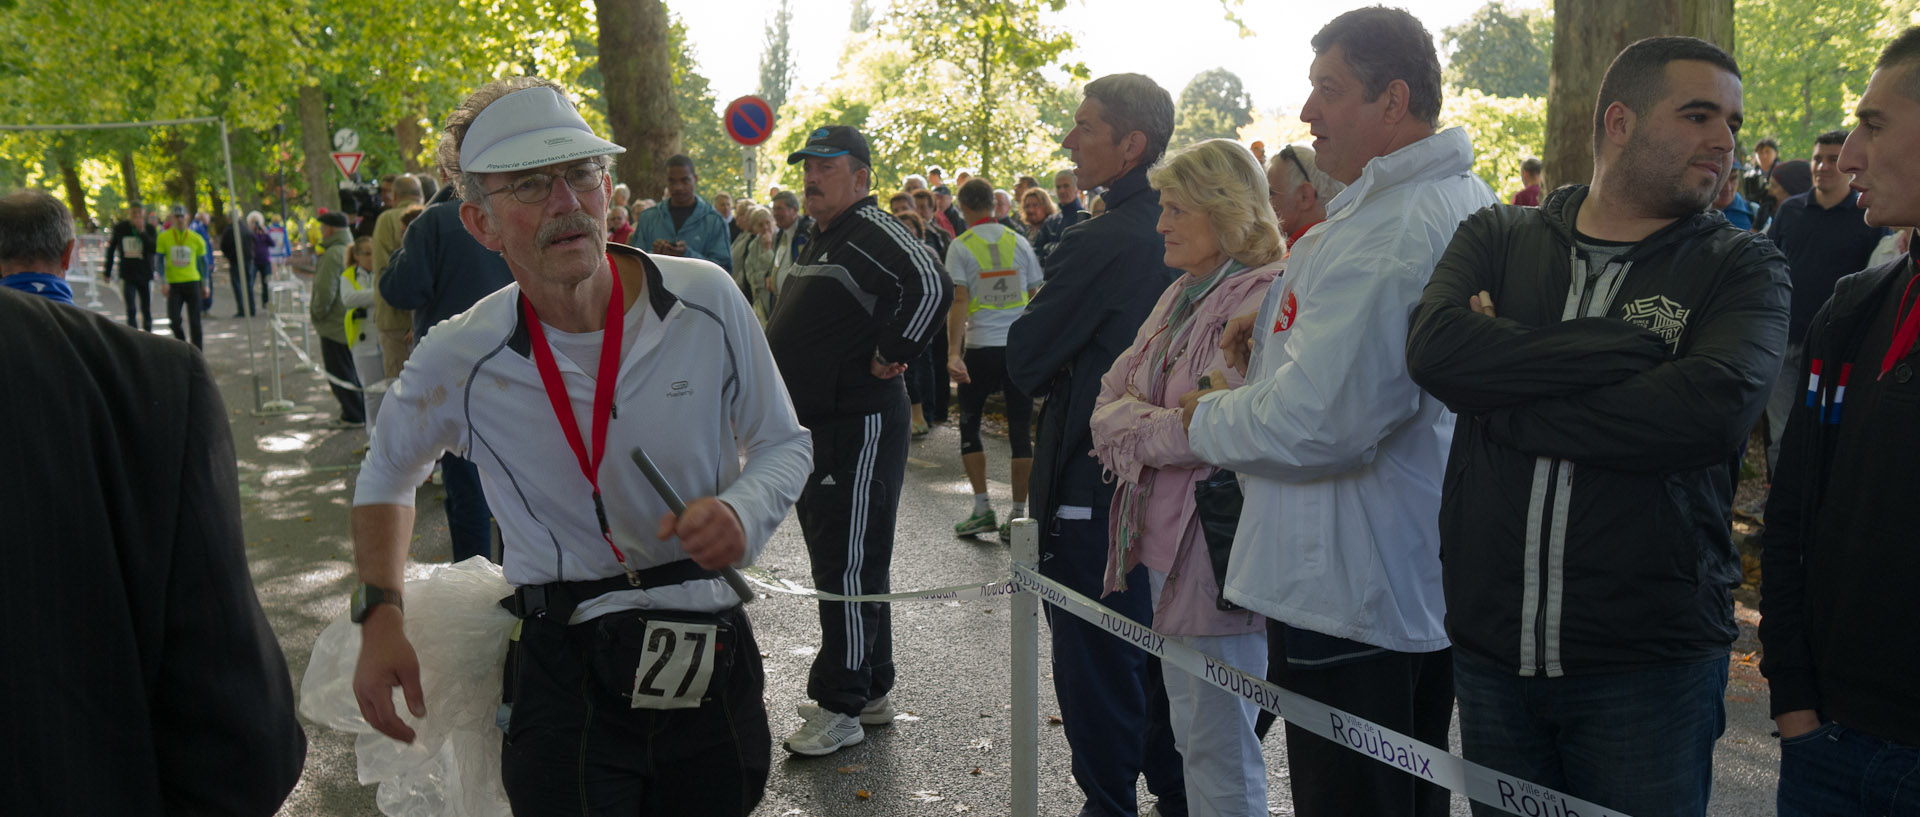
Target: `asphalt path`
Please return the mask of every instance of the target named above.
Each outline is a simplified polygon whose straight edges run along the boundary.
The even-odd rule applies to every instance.
[[[890,726],[869,728],[865,742],[824,758],[789,757],[777,742],[801,723],[793,708],[804,701],[805,675],[818,643],[817,606],[804,600],[775,596],[749,607],[765,663],[767,704],[776,746],[766,798],[755,815],[780,816],[1008,814],[1010,795],[1009,607],[1006,600],[897,603],[892,608],[899,679],[891,697],[903,716]],[[218,281],[220,301],[205,322],[207,354],[229,407],[235,439],[247,550],[259,595],[286,655],[296,689],[317,636],[328,623],[343,616],[354,580],[347,514],[365,432],[329,426],[338,409],[320,377],[282,353],[283,390],[300,408],[291,414],[256,416],[254,365],[261,391],[271,389],[265,314],[253,321],[257,362],[249,363],[246,321],[231,319],[230,287]],[[995,537],[955,538],[950,527],[970,510],[971,494],[959,465],[957,431],[946,425],[912,444],[898,523],[891,582],[896,591],[1008,578],[1010,553]],[[1742,608],[1743,630],[1727,695],[1727,731],[1716,752],[1714,815],[1771,815],[1777,751],[1766,714],[1766,689],[1754,665],[1753,612]],[[352,736],[308,723],[309,761],[281,815],[375,815],[374,789],[357,783]],[[1069,774],[1069,754],[1057,717],[1042,625],[1039,795],[1044,815],[1075,815],[1083,799]],[[438,486],[421,488],[412,559],[421,562],[446,562],[450,552]],[[758,563],[773,574],[810,586],[807,554],[795,521],[788,517]],[[1292,815],[1284,748],[1277,732],[1267,743],[1270,814]],[[1007,512],[1007,450],[1002,438],[988,437],[987,449],[995,508]],[[116,292],[100,287],[103,314],[123,316]],[[1661,736],[1648,735],[1646,751],[1661,752]],[[1454,797],[1453,814],[1468,814],[1465,799]],[[164,315],[156,315],[156,330],[166,333]],[[1142,786],[1143,809],[1153,798]]]

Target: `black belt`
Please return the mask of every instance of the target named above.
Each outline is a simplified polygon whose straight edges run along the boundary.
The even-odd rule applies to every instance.
[[[652,589],[696,580],[720,578],[720,572],[702,568],[689,559],[682,560],[637,571],[637,582],[624,575],[595,580],[555,582],[517,587],[512,595],[501,599],[499,605],[518,618],[549,617],[563,623],[569,622],[574,611],[581,603],[607,593],[635,589]]]

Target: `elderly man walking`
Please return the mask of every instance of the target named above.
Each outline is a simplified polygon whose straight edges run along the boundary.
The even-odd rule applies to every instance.
[[[801,489],[809,452],[756,319],[724,271],[702,261],[652,256],[606,241],[611,156],[623,149],[592,133],[570,100],[548,80],[517,78],[486,84],[461,104],[473,117],[449,130],[459,150],[463,222],[475,240],[504,258],[515,280],[426,337],[386,399],[356,487],[353,528],[359,579],[351,616],[363,629],[354,689],[368,723],[399,741],[415,735],[395,711],[393,688],[399,685],[413,714],[450,703],[423,700],[418,659],[404,631],[402,588],[417,487],[444,452],[474,461],[489,494],[513,499],[497,504],[506,578],[517,589],[502,605],[520,619],[504,672],[502,779],[515,815],[748,815],[763,795],[771,757],[760,652],[741,602],[716,571],[753,562]],[[688,503],[677,515],[626,455],[642,448]]]

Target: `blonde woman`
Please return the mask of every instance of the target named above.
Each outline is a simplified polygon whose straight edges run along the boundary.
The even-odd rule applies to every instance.
[[[1247,148],[1216,138],[1171,155],[1147,173],[1150,185],[1160,192],[1161,214],[1157,229],[1165,237],[1165,265],[1187,272],[1167,289],[1129,347],[1106,374],[1092,418],[1093,448],[1104,466],[1119,482],[1111,510],[1105,591],[1125,590],[1125,576],[1139,563],[1147,566],[1156,629],[1257,678],[1265,675],[1267,656],[1264,618],[1248,611],[1218,609],[1219,587],[1196,516],[1194,487],[1215,471],[1191,451],[1181,418],[1180,398],[1211,377],[1213,386],[1238,387],[1243,377],[1227,364],[1218,343],[1229,318],[1257,307],[1282,268],[1284,251],[1264,172]],[[1258,710],[1241,698],[1181,671],[1164,672],[1176,744],[1182,755],[1190,815],[1266,815],[1265,763],[1253,728]]]
[[[748,299],[763,327],[768,317],[770,281],[775,269],[775,226],[769,209],[748,204],[736,219],[743,229],[731,246],[732,272],[737,284]]]

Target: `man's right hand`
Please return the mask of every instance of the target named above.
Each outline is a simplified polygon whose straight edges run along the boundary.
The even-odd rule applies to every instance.
[[[663,239],[657,239],[652,245],[652,250],[653,254],[670,255],[674,254],[673,249],[673,242]]]
[[[1254,311],[1237,316],[1228,321],[1223,331],[1220,345],[1226,362],[1237,371],[1244,376],[1250,363],[1254,325],[1258,312]]]
[[[1782,713],[1774,718],[1779,736],[1783,740],[1801,736],[1819,728],[1821,724],[1816,710],[1806,709],[1786,712]]]
[[[402,611],[393,605],[381,604],[371,608],[362,624],[362,644],[354,676],[353,687],[361,713],[368,723],[381,733],[403,742],[412,743],[416,733],[401,718],[395,708],[391,692],[394,686],[401,687],[410,712],[417,719],[426,715],[416,653],[402,630]]]

